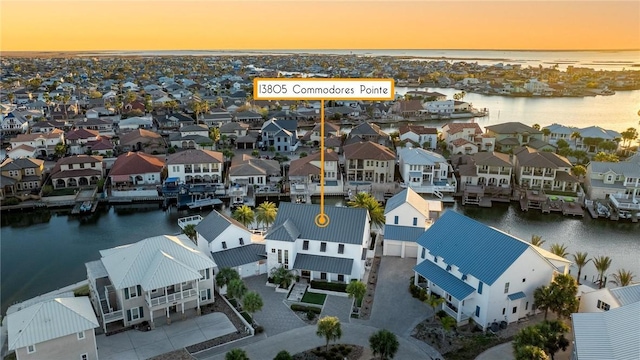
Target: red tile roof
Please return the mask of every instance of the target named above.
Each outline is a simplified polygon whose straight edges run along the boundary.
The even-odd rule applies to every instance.
[[[99,131],[95,130],[88,130],[83,128],[79,128],[81,129],[72,130],[67,133],[65,137],[68,140],[87,139],[93,137],[98,137],[99,135]]]
[[[121,175],[127,175],[159,172],[164,168],[165,164],[161,158],[143,153],[139,152],[129,152],[119,156],[114,163],[108,176]]]
[[[344,151],[345,159],[354,159],[377,160],[395,160],[396,157],[393,151],[386,147],[370,141],[365,142],[354,143],[344,146]]]
[[[475,129],[475,134],[482,134],[482,130],[481,129],[477,123],[449,123],[442,126],[444,127],[448,127],[448,131],[446,131],[450,134],[454,134],[462,131],[465,129]]]

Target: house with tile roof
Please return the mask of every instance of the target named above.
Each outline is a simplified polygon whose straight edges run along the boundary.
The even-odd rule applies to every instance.
[[[303,140],[312,142],[314,146],[318,146],[320,142],[321,136],[321,123],[316,123],[311,131],[307,132],[302,139]],[[334,123],[325,122],[324,127],[325,140],[330,137],[340,137],[340,127]]]
[[[567,274],[571,262],[522,240],[453,211],[448,210],[416,240],[419,246],[417,264],[414,268],[415,274],[414,284],[424,288],[429,292],[446,299],[441,308],[456,320],[459,326],[472,320],[485,330],[498,326],[504,321],[507,325],[536,312],[533,295],[536,288],[550,284],[557,273]]]
[[[9,158],[13,159],[26,158],[35,158],[37,157],[35,148],[27,145],[19,145],[18,147],[12,148],[6,152],[6,154]]]
[[[380,144],[370,141],[347,144],[343,146],[343,151],[345,162],[346,181],[351,182],[367,182],[377,184],[389,184],[395,181],[394,176],[396,156],[392,150]]]
[[[174,236],[162,235],[144,239],[135,243],[116,247],[100,251],[100,260],[85,263],[90,291],[90,296],[95,309],[99,309],[99,315],[104,332],[108,332],[111,327],[127,327],[147,321],[154,327],[154,321],[161,317],[166,317],[167,322],[171,322],[171,314],[179,313],[184,316],[186,310],[196,309],[199,315],[202,305],[214,302],[214,262],[189,239],[184,235]]]
[[[224,161],[222,153],[209,150],[200,150],[190,149],[170,154],[167,158],[166,164],[169,178],[177,178],[183,183],[222,183],[224,179],[222,175]]]
[[[214,210],[196,225],[197,245],[204,253],[210,254],[215,264],[215,273],[224,268],[233,268],[243,277],[258,275],[267,273],[267,257],[265,247],[264,237],[249,230],[243,225],[234,219]]]
[[[409,187],[421,194],[434,194],[442,199],[443,193],[454,193],[457,188],[457,183],[451,166],[443,156],[437,153],[420,148],[401,148],[398,152],[400,174],[403,180],[403,186]]]
[[[164,154],[167,150],[167,145],[165,139],[159,134],[155,132],[143,129],[137,129],[120,135],[119,150],[123,152],[135,151],[138,152],[144,152],[150,154]]]
[[[416,258],[418,246],[416,240],[423,234],[426,229],[430,227],[437,218],[442,210],[442,202],[433,200],[427,200],[410,188],[403,190],[387,200],[384,211],[385,219],[384,231],[383,252],[383,256],[395,256]]]
[[[493,151],[495,147],[495,143],[496,139],[490,135],[484,134],[478,124],[473,122],[471,123],[448,123],[442,126],[442,137],[448,148],[452,154],[471,154],[480,151]],[[467,145],[469,144],[474,144],[475,146]]]
[[[640,302],[635,302],[631,304],[612,309],[606,312],[584,313],[571,314],[573,339],[573,347],[572,360],[598,360],[602,359],[621,360],[637,360],[640,356],[640,328],[637,323],[640,312]]]
[[[602,312],[628,305],[640,302],[640,283],[630,285],[611,289],[605,287],[601,289],[594,289],[593,291],[583,292],[580,296],[580,303],[579,312]]]
[[[109,173],[109,177],[111,181],[112,186],[121,186],[150,185],[156,185],[161,184],[161,173],[165,166],[164,159],[159,157],[139,152],[128,152],[119,156],[113,164]]]
[[[361,280],[364,275],[368,249],[374,239],[370,235],[369,215],[367,209],[327,206],[324,210],[329,219],[328,225],[324,227],[318,227],[315,222],[315,218],[320,212],[320,206],[315,204],[297,204],[283,201],[279,206],[277,217],[271,228],[265,235],[268,271],[281,267],[294,270],[296,274],[307,280],[348,283],[353,279]]]
[[[400,140],[405,141],[411,141],[417,144],[421,147],[426,144],[426,149],[436,149],[437,145],[438,135],[436,128],[428,128],[423,126],[415,125],[405,125],[400,127],[399,132],[399,136]]]
[[[81,128],[79,129],[75,129],[68,131],[65,135],[65,139],[67,146],[67,153],[73,155],[86,154],[89,149],[87,146],[89,142],[96,142],[100,138],[100,134],[98,130],[89,130]]]
[[[369,141],[381,145],[386,146],[390,146],[391,143],[390,136],[383,131],[381,129],[377,124],[368,122],[364,122],[359,124],[352,128],[348,135],[348,139],[357,138],[362,139],[359,141]]]
[[[572,165],[569,160],[562,156],[551,152],[539,152],[531,148],[525,146],[515,150],[513,159],[515,171],[515,180],[518,185],[530,189],[536,189],[569,192],[576,192],[579,181],[576,177],[571,174]]]
[[[55,146],[59,143],[65,143],[64,131],[57,129],[55,129],[47,133],[40,133],[20,134],[10,140],[12,149],[21,145],[26,145],[35,148],[38,155],[46,156],[55,154]]]
[[[587,172],[585,178],[586,191],[590,199],[594,199],[617,198],[631,200],[631,204],[635,198],[640,204],[640,155],[636,155],[617,163],[592,161],[587,166]],[[640,210],[640,205],[635,209]]]
[[[508,202],[510,199],[512,190],[511,185],[512,175],[514,171],[514,167],[508,154],[493,152],[481,152],[471,155],[459,155],[451,157],[451,161],[459,177],[458,186],[458,190],[463,192],[462,201],[463,205],[470,204],[482,204],[485,197],[489,201],[494,200]]]
[[[486,134],[496,139],[496,150],[502,152],[508,152],[518,147],[524,146],[534,140],[544,141],[542,132],[520,122],[509,122],[487,126],[485,128]]]
[[[301,158],[291,161],[288,173],[291,192],[292,200],[298,200],[305,203],[310,195],[319,195],[321,190],[320,182],[321,158],[321,154],[319,151]],[[342,195],[344,191],[342,176],[339,165],[339,157],[337,153],[331,150],[327,149],[324,154],[324,190],[325,194],[338,194]]]
[[[14,196],[23,193],[32,191],[40,188],[42,184],[44,169],[44,160],[29,158],[17,158],[19,159],[6,158],[0,165],[0,197]]]
[[[15,351],[16,359],[20,360],[37,359],[75,359],[98,360],[95,336],[95,328],[100,326],[88,297],[59,297],[37,303],[7,315],[8,343],[8,351]]]
[[[104,166],[102,156],[78,155],[60,158],[51,171],[51,179],[55,189],[64,188],[71,188],[87,186],[95,186],[104,176]]]

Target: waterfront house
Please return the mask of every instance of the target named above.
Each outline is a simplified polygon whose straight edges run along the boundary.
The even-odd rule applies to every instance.
[[[367,182],[379,184],[394,183],[395,159],[397,158],[392,150],[382,145],[370,141],[348,144],[343,147],[345,162],[346,181],[355,182]]]
[[[121,135],[120,137],[119,146],[120,151],[125,152],[134,151],[139,152],[143,152],[151,154],[164,154],[167,150],[167,146],[163,137],[159,134],[155,132],[143,129],[136,129]]]
[[[391,106],[391,111],[403,117],[412,117],[417,115],[424,111],[424,108],[421,100],[414,99],[412,100],[404,100],[398,101]]]
[[[426,102],[423,106],[426,111],[431,114],[444,115],[444,116],[451,115],[454,111],[454,100],[444,100],[442,101],[430,101]]]
[[[101,323],[105,332],[109,332],[110,327],[115,329],[132,326],[147,320],[153,329],[155,320],[161,317],[166,317],[166,321],[170,322],[172,313],[185,315],[185,311],[195,309],[199,315],[201,306],[214,302],[214,262],[184,235],[174,236],[162,235],[144,239],[135,243],[99,251],[102,258],[85,264],[89,283],[91,300],[101,319]]]
[[[281,178],[281,167],[279,161],[256,158],[247,154],[240,154],[233,157],[229,172],[229,181],[234,187],[230,190],[232,196],[238,197],[239,200],[247,196],[249,191],[248,187],[254,187],[258,192],[266,187],[278,182]]]
[[[455,193],[457,186],[452,167],[442,155],[420,148],[401,148],[398,153],[400,173],[404,182],[403,184],[421,194],[434,194],[442,199],[443,193]]]
[[[305,202],[313,195],[319,195],[321,190],[320,181],[320,173],[322,164],[320,158],[321,154],[319,151],[301,158],[291,161],[288,173],[292,198]],[[337,153],[329,149],[324,152],[324,190],[325,194],[333,194],[342,195],[344,190],[343,186],[342,175],[339,166],[339,157]]]
[[[438,136],[436,128],[428,128],[423,126],[415,125],[405,125],[400,127],[399,132],[399,136],[400,140],[405,141],[411,141],[415,143],[418,147],[422,147],[433,150],[436,149],[437,145]]]
[[[150,185],[156,185],[161,184],[161,173],[165,166],[164,159],[156,156],[146,154],[142,152],[128,152],[119,156],[113,164],[109,173],[109,177],[111,181],[112,186],[116,187],[121,186]]]
[[[640,302],[640,283],[611,289],[607,288],[595,289],[593,291],[583,292],[580,297],[580,305],[579,312],[583,313],[586,312],[602,312],[628,305]]]
[[[414,268],[415,274],[414,284],[426,288],[428,292],[435,294],[445,299],[441,309],[457,320],[458,325],[466,324],[470,318],[484,330],[491,329],[497,330],[503,321],[508,324],[536,313],[533,294],[536,288],[550,284],[557,273],[568,273],[570,261],[555,255],[539,247],[533,246],[527,242],[471,219],[449,209],[416,240],[419,246],[417,264]]]
[[[42,301],[7,315],[8,351],[15,351],[16,360],[41,359],[65,359],[98,360],[95,336],[95,328],[100,326],[88,297],[60,297]]]
[[[324,212],[328,218],[328,224],[324,227],[317,226],[315,219],[321,211],[320,206],[315,204],[298,204],[287,202],[280,202],[276,219],[271,228],[265,235],[268,271],[282,266],[287,269],[292,269],[304,279],[309,280],[348,283],[353,279],[360,280],[364,275],[367,256],[367,250],[374,240],[371,236],[368,211],[361,208],[354,208],[326,206]]]
[[[381,130],[377,124],[366,122],[364,122],[352,128],[348,135],[348,139],[357,138],[361,139],[363,141],[369,141],[381,145],[386,146],[390,146],[391,143],[390,136]]]
[[[514,152],[515,181],[520,186],[525,188],[567,192],[577,192],[579,180],[571,174],[572,165],[568,159],[560,155],[549,152],[539,152],[531,148],[525,146],[517,149]]]
[[[418,246],[416,240],[424,233],[425,229],[429,228],[437,218],[442,209],[442,205],[441,201],[426,200],[412,189],[408,187],[387,200],[384,211],[385,219],[384,231],[383,252],[383,256],[395,256],[416,258]]]
[[[480,127],[477,123],[449,123],[442,126],[442,137],[450,152],[454,154],[471,154],[480,151],[493,151],[495,148],[495,138],[485,133],[484,135]],[[470,144],[474,144],[476,146],[468,145]]]
[[[26,145],[35,148],[37,155],[46,156],[55,154],[55,148],[57,144],[65,142],[64,134],[63,130],[55,129],[48,133],[42,133],[20,134],[10,140],[12,149],[21,145]]]
[[[168,178],[177,178],[183,183],[219,183],[223,182],[223,178],[222,174],[224,161],[222,153],[209,150],[185,150],[169,155],[166,162],[168,171]]]
[[[104,176],[103,156],[76,155],[62,158],[57,162],[51,171],[51,178],[54,189],[65,188],[73,188],[87,186],[95,186]]]
[[[620,360],[636,360],[640,354],[640,329],[637,322],[640,311],[640,301],[604,312],[586,313],[576,313],[571,315],[573,339],[573,351],[571,360],[599,360],[603,359]]]
[[[486,134],[496,139],[496,151],[505,152],[513,151],[517,147],[524,146],[535,139],[537,140],[544,141],[542,132],[520,122],[508,122],[485,127]]]
[[[233,268],[243,277],[265,274],[267,270],[267,259],[264,240],[262,236],[252,232],[239,222],[214,210],[196,225],[197,239],[197,244],[200,250],[211,255],[215,263],[215,274],[224,268]]]
[[[459,191],[463,191],[463,204],[481,204],[483,198],[508,202],[511,196],[511,182],[513,171],[513,167],[509,155],[503,153],[493,152],[481,152],[471,155],[464,155],[453,157],[451,159],[457,171],[459,178]]]
[[[585,182],[586,191],[590,199],[604,199],[608,197],[611,203],[620,210],[640,210],[640,155],[637,154],[625,160],[617,163],[609,162],[599,162],[593,161],[588,164]]]
[[[293,120],[282,120],[272,119],[265,122],[261,127],[262,145],[275,148],[275,151],[280,152],[292,152],[296,150],[299,144],[297,134],[297,121]]]
[[[44,169],[44,161],[32,158],[20,158],[16,159],[8,158],[1,163],[0,168],[1,183],[0,184],[0,198],[17,195],[23,193],[32,191],[41,188]]]
[[[602,151],[609,152],[614,152],[618,150],[620,145],[621,134],[612,130],[606,130],[598,126],[594,126],[583,128],[570,127],[555,123],[543,128],[549,130],[548,142],[555,145],[561,139],[567,142],[570,148],[574,150],[580,150],[592,154]],[[613,150],[604,150],[599,147],[604,142],[614,142],[616,145]]]

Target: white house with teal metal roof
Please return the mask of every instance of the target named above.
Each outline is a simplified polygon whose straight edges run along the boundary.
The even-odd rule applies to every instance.
[[[416,258],[418,246],[416,241],[433,222],[442,209],[441,201],[427,201],[420,195],[410,188],[407,188],[387,200],[385,208],[385,222],[384,229],[383,256],[395,256]]]
[[[579,312],[601,312],[627,305],[640,302],[640,283],[627,286],[610,289],[606,288],[599,289],[584,293],[580,297],[580,305]]]
[[[318,227],[314,220],[321,210],[319,205],[313,204],[301,204],[282,202],[279,207],[276,219],[271,228],[265,235],[268,271],[281,266],[293,270],[304,279],[347,283],[353,279],[361,280],[364,275],[368,248],[373,240],[370,234],[370,218],[367,209],[327,206],[323,209],[329,218],[329,224],[325,227]]]
[[[418,256],[414,283],[445,299],[441,308],[461,325],[472,320],[485,330],[498,328],[502,322],[511,323],[535,313],[533,293],[536,288],[550,284],[555,274],[568,272],[570,261],[554,255],[547,251],[501,231],[449,210],[418,238]]]

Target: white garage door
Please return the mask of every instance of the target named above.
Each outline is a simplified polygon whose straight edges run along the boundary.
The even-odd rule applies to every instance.
[[[390,240],[386,240],[384,241],[383,250],[383,255],[388,256],[400,256],[401,254],[401,243],[396,241]]]
[[[412,258],[417,258],[418,245],[416,243],[410,242],[406,242],[405,245],[405,257]]]

